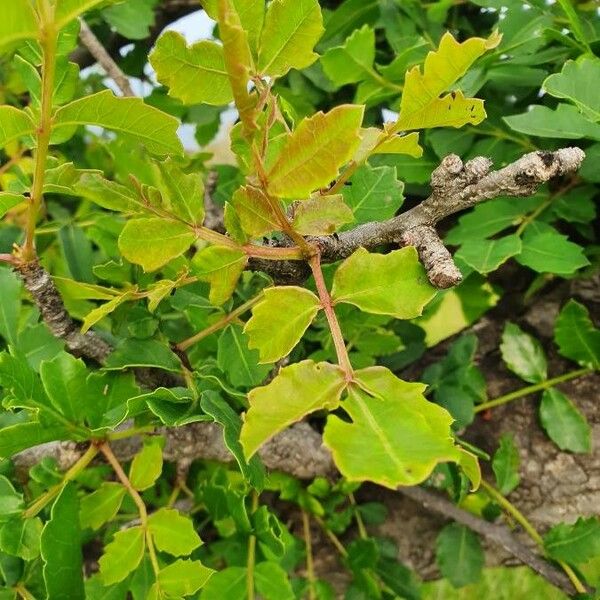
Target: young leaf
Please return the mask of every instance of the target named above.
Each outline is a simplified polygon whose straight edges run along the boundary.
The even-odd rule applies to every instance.
[[[180,559],[164,568],[159,572],[157,580],[161,590],[171,597],[177,597],[188,596],[194,594],[206,584],[215,572],[214,570],[203,565],[200,561],[184,560]]]
[[[567,236],[562,235],[550,226],[539,231],[527,230],[523,237],[522,252],[515,258],[519,263],[541,273],[555,273],[561,275],[571,275],[578,269],[590,264],[588,259],[584,255],[582,247],[568,240]]]
[[[482,100],[466,99],[460,90],[440,98],[441,94],[448,89],[463,76],[476,59],[499,44],[501,38],[496,32],[487,39],[473,37],[459,44],[450,33],[446,33],[441,40],[438,50],[428,53],[422,71],[418,65],[414,67],[406,74],[398,121],[394,127],[395,130],[406,130],[445,126],[459,127],[467,123],[476,125],[486,117]]]
[[[591,449],[591,429],[585,417],[565,395],[554,387],[544,391],[540,407],[540,420],[549,437],[554,441],[561,450],[579,453],[589,453]]]
[[[129,478],[132,486],[137,490],[144,490],[152,486],[161,474],[163,465],[162,448],[159,438],[154,437],[146,440],[143,447],[134,457],[130,469]]]
[[[24,136],[33,134],[35,131],[35,125],[29,114],[12,106],[5,105],[0,107],[0,148],[4,148],[9,143],[14,140]]]
[[[561,355],[578,363],[583,366],[595,368],[600,368],[600,330],[593,325],[587,309],[583,305],[571,299],[562,309],[555,324],[555,339]]]
[[[346,205],[341,195],[333,195],[321,196],[317,194],[307,201],[300,203],[296,206],[292,226],[297,232],[303,235],[331,235],[342,225],[354,221],[353,210]]]
[[[141,526],[130,527],[130,528],[118,531],[114,536],[112,542],[107,545],[103,554],[99,561],[100,572],[104,585],[110,585],[119,582],[126,578],[129,573],[136,569],[141,561],[144,554],[145,544],[144,531]]]
[[[186,252],[197,237],[190,227],[178,221],[172,221],[159,217],[151,217],[128,220],[119,237],[119,249],[123,256],[132,263],[141,265],[145,271],[152,272],[162,267],[175,258]]]
[[[517,255],[521,252],[522,248],[521,240],[519,236],[513,234],[493,240],[469,240],[465,241],[455,256],[480,273],[485,274],[494,271],[511,257]]]
[[[302,69],[312,64],[318,57],[313,48],[324,32],[320,6],[317,0],[273,0],[268,7],[260,40],[258,54],[258,69],[260,73],[272,77],[280,77],[286,74],[291,68]]]
[[[161,508],[150,516],[148,520],[148,526],[156,547],[159,551],[168,553],[175,556],[189,555],[195,549],[201,545],[201,540],[195,530],[192,520],[188,517],[183,515],[176,510],[168,508]]]
[[[502,341],[500,347],[503,360],[509,369],[524,380],[531,383],[538,383],[544,381],[547,377],[547,363],[545,354],[540,342],[528,334],[524,332],[516,325],[507,321],[502,336]]]
[[[73,483],[68,483],[63,489],[53,504],[50,519],[45,525],[41,537],[41,553],[44,564],[43,573],[48,600],[83,600],[85,596],[83,578],[83,561],[81,549],[81,535],[78,517],[79,505],[76,488]]]
[[[443,576],[450,580],[453,586],[458,588],[478,581],[485,561],[484,555],[478,536],[465,526],[456,523],[452,523],[445,526],[438,536],[436,543],[436,555],[437,563]]]
[[[217,360],[218,366],[226,375],[232,385],[249,387],[260,384],[265,379],[272,367],[271,365],[260,365],[259,354],[255,349],[250,349],[248,336],[244,333],[239,325],[234,324],[227,327],[221,334],[218,341]]]
[[[37,37],[38,33],[38,25],[35,13],[32,4],[27,0],[17,0],[4,5],[2,18],[0,21],[0,50],[12,45],[20,41]]]
[[[504,495],[508,494],[518,486],[520,479],[519,473],[520,457],[512,434],[504,434],[500,437],[499,446],[494,455],[492,462],[492,466],[499,491]]]
[[[106,3],[106,0],[57,0],[56,5],[54,19],[57,30],[63,27],[78,16],[94,8],[102,3]]]
[[[0,217],[3,217],[8,211],[21,203],[25,201],[25,197],[20,194],[16,194],[8,192],[0,192]]]
[[[265,481],[265,469],[258,456],[254,456],[247,461],[240,441],[242,422],[240,417],[218,393],[208,390],[201,395],[201,406],[203,411],[213,417],[213,419],[223,427],[223,436],[225,444],[235,458],[242,473],[248,482],[259,491],[263,489]]]
[[[329,184],[338,175],[338,169],[352,157],[360,141],[359,132],[363,116],[364,107],[353,105],[341,105],[326,113],[319,112],[309,118],[304,119],[291,134],[281,149],[278,157],[267,174],[270,193],[277,197],[303,199],[308,197],[312,191]],[[280,0],[274,0],[272,6]],[[298,5],[306,1],[302,0]]]
[[[552,528],[544,537],[544,547],[549,556],[556,560],[561,560],[573,564],[581,564],[600,555],[600,522],[596,516],[586,519],[580,518],[573,524],[562,523]]]
[[[113,298],[107,302],[102,304],[89,312],[85,317],[82,324],[81,331],[83,333],[87,332],[90,328],[117,309],[122,304],[136,297],[136,290],[126,290],[118,296]]]
[[[282,227],[274,216],[267,199],[260,190],[249,186],[242,186],[236,190],[231,199],[231,203],[237,214],[243,231],[253,238],[267,234],[280,229]]]
[[[201,173],[191,173],[187,174],[170,158],[158,164],[160,175],[160,183],[159,187],[163,199],[167,199],[169,209],[175,215],[191,225],[201,225],[204,218],[204,185]]]
[[[574,103],[587,118],[593,121],[600,121],[600,100],[589,85],[590,81],[597,81],[600,76],[600,59],[595,58],[586,58],[577,62],[569,60],[564,64],[560,73],[556,73],[550,76],[544,81],[542,88],[550,94],[556,97],[569,100]]]
[[[156,73],[158,80],[169,88],[169,95],[181,100],[185,105],[192,105],[202,103],[219,106],[227,104],[232,101],[233,95],[228,75],[225,66],[223,47],[212,41],[203,40],[188,47],[184,37],[175,31],[167,31],[161,35],[149,56],[149,60]]]
[[[248,346],[259,350],[261,363],[267,363],[274,362],[287,355],[297,344],[313,320],[320,308],[320,302],[318,297],[307,289],[294,286],[280,286],[265,289],[261,301],[252,308],[252,315],[244,329],[249,338]]]
[[[402,205],[404,199],[403,194],[404,184],[397,180],[396,167],[385,166],[374,168],[367,164],[357,170],[351,179],[352,185],[344,188],[342,193],[345,201],[353,211],[356,224],[374,221],[381,221],[391,218]]]
[[[231,247],[214,245],[207,247],[196,254],[192,261],[193,272],[201,281],[205,281],[211,284],[209,299],[213,305],[220,305],[230,298],[234,290],[238,280],[246,265],[247,257],[242,251]]]
[[[106,523],[114,518],[118,512],[127,490],[121,484],[113,482],[103,482],[101,486],[93,492],[82,497],[80,507],[80,512],[79,516],[82,529],[90,528],[96,530]]]
[[[183,149],[177,134],[179,123],[175,118],[153,107],[146,104],[139,98],[129,98],[117,97],[109,89],[92,95],[81,98],[59,108],[54,115],[54,128],[58,130],[80,125],[95,125],[128,135],[142,142],[150,152],[158,155],[173,154],[182,155]]]
[[[361,247],[342,263],[335,273],[332,291],[334,301],[352,304],[366,312],[390,315],[400,319],[411,319],[421,314],[424,306],[432,299],[436,291],[428,282],[425,270],[419,261],[415,248],[411,246],[384,254],[372,254]]]
[[[246,457],[251,457],[268,439],[312,412],[323,409],[334,410],[339,404],[342,391],[346,385],[342,371],[339,367],[326,363],[315,363],[308,359],[281,369],[277,376],[266,386],[255,388],[248,394],[249,408],[245,414],[240,438]]]
[[[335,415],[328,416],[323,438],[325,444],[332,452],[336,465],[345,478],[351,481],[371,481],[393,489],[400,485],[415,485],[426,479],[438,463],[449,461],[460,462],[460,451],[453,443],[450,426],[453,419],[446,410],[426,400],[423,394],[425,384],[404,382],[384,367],[370,367],[355,372],[355,382],[348,389],[348,396],[340,405],[350,418],[350,423]]]

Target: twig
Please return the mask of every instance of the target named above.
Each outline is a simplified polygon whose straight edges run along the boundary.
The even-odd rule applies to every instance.
[[[420,504],[429,510],[451,519],[465,526],[493,542],[501,546],[511,554],[527,565],[554,585],[570,596],[575,595],[576,591],[568,578],[561,571],[525,546],[507,529],[500,525],[488,522],[458,507],[453,503],[437,494],[420,487],[403,487],[398,490],[404,495]]]
[[[124,96],[134,97],[135,95],[132,89],[128,78],[113,59],[89,27],[83,18],[80,18],[80,41],[84,44],[91,54],[97,61],[107,74],[116,84]]]

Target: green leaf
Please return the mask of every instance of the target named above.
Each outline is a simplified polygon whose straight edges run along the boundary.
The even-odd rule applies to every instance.
[[[91,311],[85,316],[81,328],[81,332],[83,333],[87,332],[90,328],[117,309],[122,304],[135,298],[136,294],[136,290],[126,290],[118,296],[100,305]]]
[[[10,46],[20,41],[37,37],[38,33],[38,25],[35,13],[32,5],[29,0],[17,0],[3,6],[3,11],[2,18],[0,22],[0,50],[4,50],[5,46]],[[1,107],[0,109],[8,107]]]
[[[540,342],[533,337],[523,331],[516,325],[507,321],[502,336],[502,341],[500,347],[503,360],[509,369],[524,380],[531,383],[538,383],[544,381],[547,377],[547,363],[545,354]]]
[[[193,273],[202,281],[211,283],[209,299],[213,305],[220,305],[230,298],[247,263],[247,257],[240,249],[230,247],[214,245],[206,248],[197,253],[192,260]]]
[[[344,261],[336,271],[333,282],[332,295],[334,301],[352,304],[366,312],[390,315],[400,319],[410,319],[422,314],[423,307],[435,296],[436,290],[428,282],[425,270],[419,261],[415,248],[411,246],[385,254],[370,253],[361,247]]]
[[[260,34],[262,30],[265,13],[264,3],[262,1],[250,0],[230,0],[239,17],[242,28],[247,32],[249,44],[253,53],[256,53]],[[201,0],[201,3],[206,12],[213,20],[217,21],[219,16],[218,11],[219,0]]]
[[[46,393],[52,404],[60,414],[64,415],[67,420],[73,423],[79,423],[83,422],[84,405],[83,401],[86,397],[86,381],[88,373],[86,366],[81,359],[77,359],[67,352],[60,352],[53,360],[41,362],[40,375]]]
[[[307,289],[295,286],[278,286],[265,289],[263,293],[263,298],[252,308],[252,316],[247,323],[244,329],[249,338],[249,348],[258,349],[260,354],[260,362],[265,363],[274,362],[287,355],[298,343],[321,307],[319,299],[316,295]]]
[[[24,136],[33,134],[35,131],[35,125],[29,114],[14,107],[5,105],[0,107],[0,148],[4,147],[9,143],[14,140]]]
[[[202,600],[222,600],[226,599],[247,600],[247,594],[246,585],[247,571],[245,567],[231,566],[217,572],[212,576],[204,588],[202,594]]]
[[[36,446],[51,441],[72,439],[72,434],[67,428],[59,426],[50,426],[37,422],[30,422],[26,423],[20,423],[0,429],[0,458],[8,458],[28,448]]]
[[[143,143],[150,152],[157,155],[174,154],[180,155],[184,151],[177,135],[179,123],[175,118],[151,106],[147,105],[139,98],[130,98],[116,97],[109,89],[76,100],[58,109],[54,116],[54,129],[69,128],[79,125],[94,125],[102,127],[130,136]]]
[[[507,495],[517,487],[520,481],[519,469],[520,463],[519,453],[514,441],[514,436],[508,433],[501,436],[499,442],[499,446],[494,455],[492,462],[492,466],[496,480],[497,486],[501,494]]]
[[[41,520],[38,518],[19,518],[10,520],[0,528],[0,549],[10,555],[19,557],[27,561],[31,561],[38,557],[40,553],[40,538],[43,527]]]
[[[7,343],[16,346],[17,342],[18,324],[19,315],[21,311],[21,297],[22,285],[16,274],[11,270],[7,268],[0,268],[0,335],[5,339]]]
[[[307,360],[283,368],[268,385],[255,388],[248,394],[249,408],[245,414],[240,438],[246,457],[251,457],[265,442],[288,426],[298,421],[314,411],[324,409],[333,410],[339,405],[341,393],[346,384],[342,371],[339,367],[326,363],[317,363]]]
[[[346,205],[341,195],[328,195],[324,196],[316,195],[304,202],[300,203],[295,207],[294,216],[292,223],[294,230],[303,235],[331,235],[343,225],[354,221],[353,210]]]
[[[4,216],[8,211],[16,206],[21,203],[25,201],[25,197],[20,194],[16,194],[8,192],[0,192],[0,218]]]
[[[219,337],[217,355],[217,363],[219,367],[226,375],[231,384],[237,387],[242,386],[251,387],[259,384],[265,379],[272,367],[271,365],[259,365],[259,353],[254,349],[250,349],[248,337],[239,325],[235,324],[226,327]]]
[[[15,490],[13,485],[4,475],[0,475],[0,521],[4,522],[11,519],[13,517],[17,517],[21,518],[24,506],[23,496]]]
[[[570,60],[565,63],[560,73],[556,73],[550,76],[544,81],[542,88],[550,94],[556,97],[569,100],[576,105],[585,117],[593,121],[600,121],[600,100],[591,87],[590,82],[597,81],[600,76],[600,59],[595,58],[585,58],[577,62]]]
[[[179,33],[172,31],[168,31],[161,35],[149,57],[149,61],[155,70],[158,80],[169,88],[169,95],[181,100],[184,104],[189,105],[204,103],[218,106],[227,104],[232,101],[233,97],[228,75],[225,66],[223,47],[212,41],[203,40],[188,47],[184,37]]]
[[[203,565],[200,561],[184,560],[177,560],[160,571],[157,578],[160,589],[171,596],[178,597],[191,595],[196,593],[200,589],[205,586],[216,571]]]
[[[318,0],[273,0],[268,7],[258,49],[258,69],[261,74],[273,77],[280,77],[286,74],[291,68],[302,69],[312,64],[319,56],[312,51],[324,31],[321,11]]]
[[[83,578],[83,562],[81,548],[81,532],[78,518],[79,510],[79,504],[76,487],[68,482],[52,506],[50,520],[45,524],[41,538],[41,553],[44,564],[43,573],[48,600],[83,600],[85,596]]]
[[[408,383],[399,379],[385,367],[370,367],[355,372],[355,382],[348,387],[348,396],[340,405],[351,419],[350,423],[333,414],[328,417],[323,437],[324,443],[332,452],[336,465],[344,477],[351,481],[371,481],[393,489],[400,485],[415,485],[426,479],[439,462],[460,461],[460,451],[453,443],[450,426],[453,419],[446,410],[426,400],[423,394],[426,385],[418,383]]]
[[[451,523],[443,528],[436,540],[436,559],[442,575],[448,579],[454,587],[460,587],[477,582],[480,578],[485,559],[478,535],[465,526],[455,523]]]
[[[460,259],[480,273],[485,274],[494,271],[511,257],[520,254],[522,247],[520,236],[514,234],[491,240],[467,240],[456,253],[456,257]]]
[[[90,10],[103,3],[106,4],[106,0],[57,0],[55,12],[55,23],[58,29],[63,27],[78,16]],[[116,0],[108,0],[109,2]]]
[[[402,182],[398,181],[395,167],[385,166],[374,168],[367,164],[357,170],[351,179],[352,185],[343,188],[343,197],[354,213],[354,219],[357,224],[373,221],[382,221],[393,217],[404,201],[403,192],[404,186]]]
[[[561,275],[570,275],[579,269],[590,264],[588,260],[583,253],[582,247],[569,241],[567,237],[558,233],[555,229],[547,226],[538,231],[528,229],[523,237],[522,252],[515,258],[519,263],[541,273],[553,273]]]
[[[585,417],[565,395],[554,387],[544,391],[540,407],[540,420],[549,437],[555,442],[558,447],[562,450],[578,453],[591,453],[591,429]]]
[[[238,217],[243,231],[248,234],[252,239],[275,231],[280,230],[281,226],[275,217],[267,199],[261,191],[255,188],[248,186],[242,186],[236,190],[231,199],[231,203]]]
[[[136,197],[132,190],[116,182],[105,179],[102,175],[94,173],[83,173],[78,180],[69,183],[74,193],[93,202],[105,209],[125,212],[132,209],[136,201]],[[66,189],[61,192],[66,193]]]
[[[115,370],[136,367],[153,367],[175,372],[181,372],[181,363],[179,359],[170,349],[167,345],[156,340],[138,340],[130,338],[120,343],[117,348],[107,359],[104,366],[107,369]]]
[[[119,237],[119,249],[123,256],[132,263],[141,265],[146,272],[152,272],[166,265],[172,260],[186,252],[197,237],[190,227],[178,221],[172,221],[159,217],[151,217],[149,218],[138,218],[127,221]]]
[[[144,532],[143,528],[139,526],[135,526],[127,529],[118,531],[114,536],[112,542],[105,547],[104,553],[99,560],[100,574],[105,585],[110,585],[119,582],[126,578],[129,573],[136,569],[141,561],[144,554],[145,545]]]
[[[192,225],[201,225],[204,218],[204,186],[202,175],[197,172],[187,174],[170,158],[158,164],[158,168],[160,175],[160,181],[159,188],[164,200],[166,199],[169,212],[182,219]]]
[[[502,118],[512,130],[528,135],[540,137],[545,137],[571,139],[590,138],[594,140],[600,140],[600,125],[592,122],[581,115],[577,108],[571,105],[560,103],[555,110],[539,105],[534,105],[525,113]]]
[[[129,477],[132,486],[137,490],[144,490],[150,488],[155,482],[161,474],[163,465],[162,449],[161,438],[152,437],[146,439],[142,448],[134,457],[130,468]]]
[[[337,87],[370,79],[377,82],[382,80],[381,76],[373,70],[373,64],[375,57],[375,34],[373,29],[366,25],[354,31],[345,41],[343,45],[331,48],[320,58],[325,73]]]
[[[117,5],[106,8],[102,13],[103,17],[116,32],[129,39],[140,40],[148,37],[150,33],[150,28],[155,24],[154,9],[157,0],[129,0],[125,3],[118,3]]]
[[[202,410],[208,414],[223,427],[223,436],[225,444],[235,458],[242,473],[246,479],[256,490],[262,490],[265,483],[265,469],[258,456],[254,456],[247,461],[240,441],[242,422],[240,417],[218,393],[211,391],[207,391],[202,394],[201,401]]]
[[[496,32],[487,39],[473,37],[459,44],[450,33],[446,33],[441,39],[438,50],[428,53],[422,72],[420,66],[416,66],[406,73],[400,108],[400,116],[393,130],[407,130],[447,126],[459,127],[467,123],[475,125],[481,122],[486,116],[483,107],[483,101],[465,98],[462,92],[456,91],[440,98],[441,94],[447,90],[463,76],[476,59],[499,44],[501,38]]]
[[[79,516],[82,529],[90,528],[96,530],[115,517],[119,510],[123,499],[126,493],[126,489],[121,484],[113,482],[103,482],[101,486],[93,492],[82,497]]]
[[[580,518],[573,524],[562,523],[552,528],[544,537],[544,548],[551,558],[573,564],[581,564],[600,555],[600,522],[597,517],[591,517],[587,519]]]
[[[364,110],[364,106],[348,105],[341,105],[326,113],[319,112],[301,121],[282,147],[277,158],[267,174],[269,192],[277,197],[303,199],[308,197],[312,191],[327,185],[337,176],[339,168],[351,159],[360,142],[359,132]],[[274,0],[272,6],[280,0]],[[298,5],[307,1],[301,0]]]
[[[264,561],[256,564],[254,572],[254,581],[256,590],[262,599],[269,600],[294,600],[296,597],[294,593],[287,573],[278,563],[271,561]]]
[[[183,515],[176,510],[168,508],[161,508],[150,516],[148,520],[148,526],[156,547],[159,551],[168,553],[175,556],[189,555],[191,552],[202,544],[200,537],[196,532],[192,520],[188,517]]]
[[[555,341],[558,346],[561,355],[578,363],[583,366],[595,368],[600,368],[600,330],[595,327],[591,320],[587,308],[574,300],[570,300],[562,309],[555,324]]]

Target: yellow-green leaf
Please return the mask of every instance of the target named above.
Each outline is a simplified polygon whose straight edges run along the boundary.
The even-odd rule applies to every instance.
[[[167,508],[161,508],[150,516],[148,520],[148,526],[156,547],[159,551],[168,553],[175,556],[188,555],[195,549],[200,546],[202,542],[194,527],[193,523],[189,517],[183,515],[176,510]]]
[[[161,474],[163,463],[161,438],[154,437],[147,440],[141,450],[134,457],[130,468],[129,477],[132,486],[137,490],[144,490],[152,486]]]
[[[423,148],[418,144],[419,136],[418,132],[413,132],[406,135],[394,135],[377,145],[372,152],[374,154],[405,154],[419,159],[423,153]]]
[[[319,56],[312,50],[324,31],[321,11],[318,0],[274,0],[269,4],[259,45],[258,60],[258,69],[261,74],[277,77],[285,75],[291,68],[302,69],[312,64]]]
[[[157,155],[172,154],[183,154],[183,149],[177,133],[179,123],[177,119],[151,106],[147,105],[139,98],[132,98],[116,97],[110,89],[78,99],[58,109],[54,116],[54,129],[58,130],[80,125],[95,125],[130,136],[144,144],[149,151]]]
[[[219,18],[220,36],[223,44],[224,60],[230,83],[236,107],[245,131],[248,134],[256,128],[255,119],[255,111],[257,95],[248,91],[248,85],[251,71],[255,67],[249,44],[248,35],[242,27],[240,17],[232,5],[231,0],[219,0]]]
[[[0,148],[4,147],[10,142],[22,136],[33,134],[35,131],[35,124],[27,112],[23,111],[11,106],[0,106]]]
[[[441,40],[438,50],[428,53],[422,71],[420,66],[416,66],[407,72],[401,102],[399,119],[394,128],[396,130],[408,130],[429,127],[450,126],[459,127],[466,123],[477,124],[486,117],[481,100],[466,99],[461,92],[453,92],[440,99],[441,94],[446,91],[463,76],[476,59],[499,44],[501,37],[496,32],[486,39],[474,37],[461,43],[457,42],[450,33],[446,33]]]
[[[341,226],[354,221],[354,217],[352,209],[346,205],[341,194],[322,196],[316,194],[309,200],[305,202],[299,203],[295,210],[292,226],[299,233],[303,235],[331,235]]]
[[[136,294],[136,290],[129,290],[122,293],[118,296],[99,306],[88,313],[85,318],[82,325],[81,330],[84,333],[89,330],[92,326],[111,313],[119,306],[125,302],[133,298]]]
[[[450,427],[453,419],[447,411],[439,406],[426,400],[423,394],[426,385],[418,383],[409,383],[401,380],[385,367],[371,367],[355,372],[355,382],[348,388],[348,397],[340,404],[352,421],[348,422],[335,415],[329,416],[324,433],[324,443],[332,452],[336,465],[344,477],[352,481],[372,481],[393,489],[400,485],[416,485],[426,479],[438,463],[449,461],[460,462],[462,453],[454,444]]]
[[[211,286],[209,297],[210,302],[215,305],[221,305],[232,295],[238,280],[246,265],[247,257],[242,251],[231,247],[214,245],[206,248],[196,254],[192,261],[193,272],[202,281],[210,282]]]
[[[184,37],[179,33],[172,31],[166,31],[158,40],[155,47],[149,56],[149,60],[156,73],[158,80],[169,88],[169,95],[174,97],[189,105],[203,103],[214,105],[223,105],[228,103],[233,99],[233,95],[224,59],[223,47],[212,41],[203,40],[188,47]]]
[[[158,573],[157,584],[164,593],[170,598],[180,598],[184,596],[190,596],[194,594],[205,585],[215,572],[214,570],[207,567],[198,560],[184,560],[180,559],[165,567]],[[149,591],[151,597],[152,590]]]
[[[197,238],[189,226],[177,221],[171,221],[158,217],[130,219],[121,232],[118,243],[120,251],[124,257],[132,263],[141,265],[146,272],[155,271],[186,251]]]
[[[384,254],[370,253],[361,247],[342,263],[335,274],[332,291],[334,301],[352,304],[366,312],[390,315],[400,319],[409,319],[420,315],[425,305],[434,297],[436,290],[428,281],[425,270],[419,261],[415,248],[411,246]]]
[[[306,330],[309,326],[320,308],[319,298],[312,292],[304,288],[293,286],[280,286],[266,289],[260,302],[253,307],[252,316],[246,324],[244,331],[249,337],[249,348],[259,350],[261,363],[274,362],[287,355],[297,344]]]
[[[140,525],[119,531],[115,534],[112,542],[106,546],[105,551],[99,562],[100,572],[102,580],[105,585],[109,585],[119,582],[126,578],[128,574],[138,566],[143,557],[145,546],[145,540],[144,531]]]
[[[107,4],[106,0],[57,0],[54,20],[56,25],[59,29],[63,27],[78,16],[90,10],[103,3]]]
[[[337,176],[339,168],[351,159],[360,142],[359,132],[363,116],[364,107],[355,105],[341,105],[325,114],[321,112],[303,120],[288,138],[267,176],[269,191],[275,196],[286,198],[307,198],[312,191],[327,185]]]
[[[2,10],[2,17],[0,20],[0,49],[25,39],[35,38],[38,33],[38,26],[32,3],[28,0],[11,0],[3,3]]]
[[[326,363],[316,363],[310,360],[305,360],[282,369],[275,379],[267,385],[253,389],[248,395],[250,407],[245,414],[240,439],[247,458],[251,457],[265,442],[276,434],[314,411],[323,409],[334,410],[339,405],[341,393],[346,385],[343,372],[338,366]]]
[[[281,227],[274,216],[266,197],[259,189],[248,186],[244,186],[235,191],[231,199],[231,204],[237,214],[241,227],[245,233],[254,238],[280,229]]]
[[[7,192],[0,192],[0,217],[4,216],[8,211],[16,206],[27,199],[23,195]]]

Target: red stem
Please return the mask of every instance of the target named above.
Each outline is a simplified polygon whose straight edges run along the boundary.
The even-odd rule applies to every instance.
[[[334,310],[332,300],[324,280],[320,260],[320,256],[317,254],[310,258],[309,262],[315,281],[318,294],[325,314],[327,319],[338,360],[339,365],[345,373],[346,380],[349,382],[353,380],[353,372],[339,323]]]

